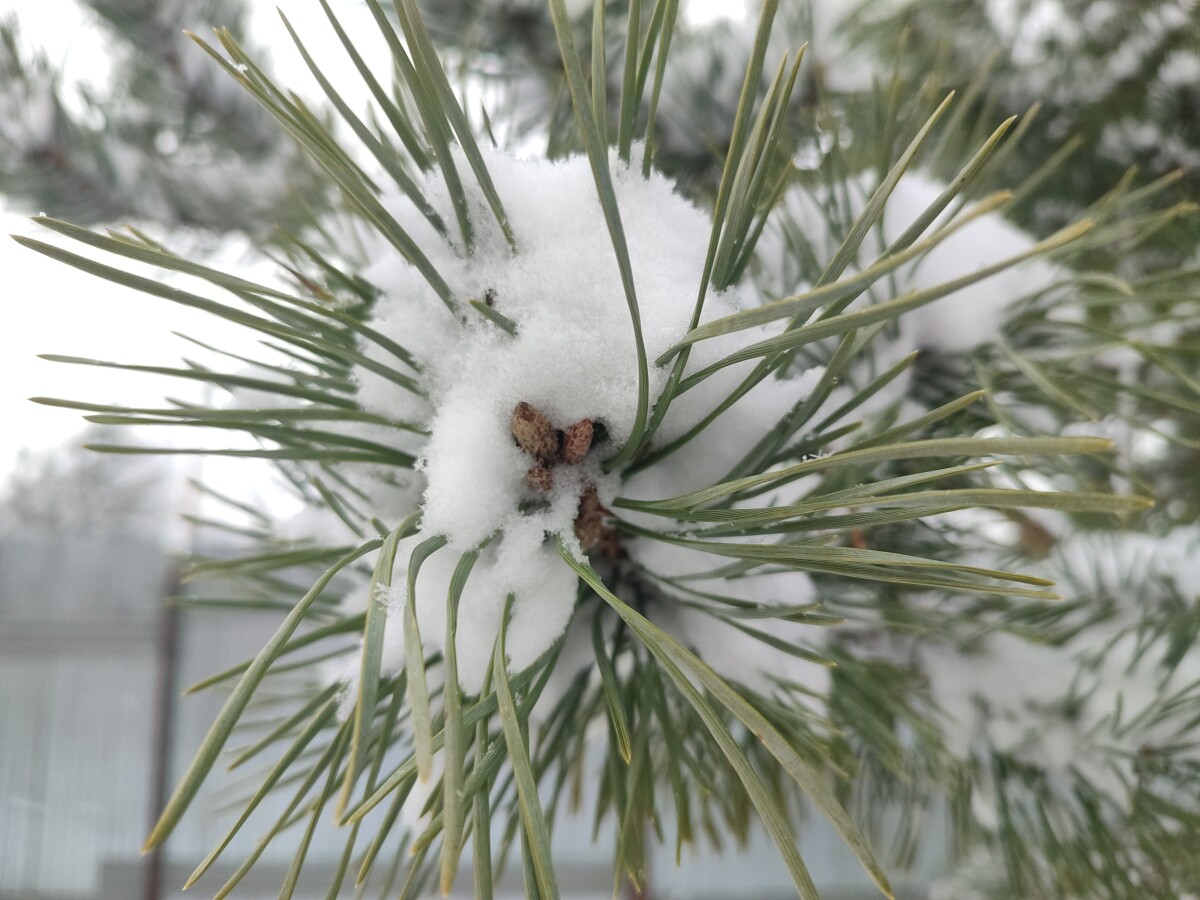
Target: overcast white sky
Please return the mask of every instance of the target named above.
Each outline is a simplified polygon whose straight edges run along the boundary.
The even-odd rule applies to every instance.
[[[194,347],[170,334],[175,329],[204,340],[227,334],[220,323],[197,313],[111,285],[40,256],[8,240],[0,240],[0,258],[6,314],[0,337],[0,480],[21,447],[45,448],[59,444],[76,434],[84,424],[74,412],[28,403],[30,396],[51,396],[105,402],[157,404],[165,394],[195,398],[197,387],[180,381],[47,362],[36,358],[40,352],[73,355],[123,362],[173,366],[183,354],[197,355]],[[86,23],[73,0],[0,0],[0,15],[16,12],[28,41],[47,49],[52,60],[65,66],[67,79],[102,84],[108,69],[101,34]],[[315,97],[317,88],[278,20],[278,5],[310,44],[320,45],[327,28],[320,6],[313,0],[253,0],[252,30],[256,40],[270,49],[273,67],[282,83]],[[369,38],[376,34],[364,4],[339,3],[339,14],[348,30],[368,37],[359,50],[369,57],[383,49]],[[30,212],[6,209],[0,199],[0,231],[46,237],[27,217]],[[745,6],[740,0],[692,0],[690,12],[695,20],[736,13]],[[331,73],[351,98],[366,96],[346,62],[340,78]]]

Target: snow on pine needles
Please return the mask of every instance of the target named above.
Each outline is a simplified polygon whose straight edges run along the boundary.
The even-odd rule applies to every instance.
[[[643,540],[621,540],[605,522],[617,493],[651,501],[706,486],[721,477],[811,387],[812,377],[766,380],[666,463],[646,468],[623,487],[620,472],[605,472],[601,463],[631,436],[637,411],[638,365],[629,309],[588,161],[580,156],[557,162],[521,160],[493,150],[484,155],[516,237],[515,251],[487,213],[482,193],[474,195],[476,221],[491,224],[476,231],[473,251],[436,232],[422,212],[404,197],[392,197],[388,210],[412,233],[463,306],[450,310],[416,269],[382,246],[365,276],[382,291],[370,326],[410,349],[419,368],[420,395],[361,365],[355,372],[364,409],[427,428],[428,438],[412,435],[424,480],[421,534],[403,543],[400,550],[434,534],[446,537],[449,549],[426,562],[414,584],[421,635],[437,650],[444,634],[446,591],[459,553],[487,544],[464,589],[458,622],[458,653],[464,690],[480,689],[508,595],[515,597],[507,646],[513,671],[527,667],[563,633],[576,602],[575,574],[560,559],[554,539],[561,538],[581,556],[587,550],[614,562],[619,556],[655,571],[661,557],[692,556],[693,572],[713,568],[712,558]],[[613,181],[630,252],[647,357],[658,358],[690,330],[712,222],[663,179],[613,158]],[[745,373],[745,363],[703,382],[674,403],[659,433],[664,443],[681,434],[721,402]],[[422,187],[445,222],[455,215],[444,181],[434,173]],[[730,293],[706,298],[704,320],[735,313],[738,298]],[[692,359],[701,367],[731,349],[729,339],[700,344]],[[669,368],[650,367],[650,396],[657,399],[665,385]],[[469,300],[501,315],[511,326],[498,325]],[[793,573],[801,594],[812,594],[807,575]],[[384,670],[399,670],[398,659],[384,659]]]

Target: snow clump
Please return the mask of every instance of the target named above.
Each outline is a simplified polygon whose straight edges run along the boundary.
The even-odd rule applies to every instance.
[[[1104,618],[1060,644],[1033,644],[1000,631],[982,638],[972,654],[953,647],[928,647],[918,653],[936,705],[942,711],[948,750],[964,761],[988,752],[1002,753],[1044,770],[1052,787],[1069,800],[1075,779],[1084,780],[1109,797],[1118,809],[1131,809],[1138,781],[1137,760],[1161,752],[1194,765],[1199,758],[1198,725],[1185,704],[1200,692],[1200,656],[1174,654],[1171,640],[1148,641],[1143,633],[1146,598],[1134,586],[1150,585],[1162,604],[1177,596],[1190,605],[1200,592],[1200,565],[1197,561],[1200,529],[1180,528],[1165,538],[1139,534],[1109,535],[1074,534],[1065,540],[1046,564],[1046,574],[1073,588],[1077,595],[1096,599],[1078,614],[1085,618],[1110,605]],[[985,783],[973,799],[977,819],[986,826],[998,826],[995,792]]]
[[[384,202],[448,286],[453,302],[444,303],[422,274],[388,245],[364,275],[381,290],[370,326],[404,346],[416,359],[422,391],[416,394],[364,366],[356,369],[360,404],[370,412],[415,425],[429,435],[415,451],[424,480],[421,534],[401,544],[393,584],[402,584],[410,547],[436,534],[448,544],[425,561],[414,581],[418,624],[427,649],[444,645],[447,586],[461,554],[483,547],[460,602],[457,635],[461,684],[471,694],[481,686],[509,594],[515,599],[506,645],[513,672],[531,665],[565,629],[575,605],[578,579],[558,554],[557,538],[579,559],[585,553],[653,571],[670,546],[653,540],[621,540],[606,523],[616,495],[657,500],[717,482],[781,416],[811,390],[814,373],[764,381],[682,449],[623,483],[621,472],[605,472],[602,463],[630,438],[636,424],[639,370],[630,308],[587,158],[532,162],[485,150],[486,164],[509,219],[516,246],[511,248],[482,195],[472,196],[473,247],[465,250],[449,193],[439,176],[431,173],[422,188],[448,229],[444,236],[402,195]],[[712,223],[659,176],[612,158],[610,168],[630,259],[647,360],[651,405],[665,387],[670,367],[653,364],[690,330]],[[753,366],[745,363],[727,368],[679,397],[656,434],[659,447],[688,430],[722,401]],[[689,368],[693,371],[769,334],[758,329],[695,344]],[[702,322],[737,312],[737,296],[709,293]],[[387,641],[384,672],[402,667],[402,640]],[[781,603],[812,595],[811,582],[799,572],[795,589],[781,592]],[[715,567],[714,557],[694,553],[697,572]],[[363,351],[393,366],[385,350],[367,344]],[[512,325],[498,325],[479,308],[490,309]],[[660,530],[673,524],[660,517],[652,525]],[[759,591],[748,576],[746,591]]]

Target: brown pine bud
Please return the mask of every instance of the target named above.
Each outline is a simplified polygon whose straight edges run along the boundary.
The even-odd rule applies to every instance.
[[[585,418],[568,427],[563,434],[561,461],[566,464],[571,465],[581,462],[586,456],[590,449],[593,437],[593,426],[591,420]]]
[[[512,418],[512,434],[517,443],[525,452],[544,465],[549,466],[556,462],[558,455],[558,434],[547,417],[524,401],[515,406]]]
[[[554,479],[552,470],[541,465],[535,465],[528,470],[526,474],[525,479],[528,485],[538,491],[547,492],[553,488]]]
[[[613,514],[600,502],[594,485],[589,485],[581,495],[579,509],[574,525],[576,535],[584,552],[599,551],[606,559],[615,560],[620,556],[620,550],[617,532],[606,524],[606,519]]]
[[[594,551],[610,562],[616,563],[622,555],[618,532],[614,528],[605,527],[601,540]]]

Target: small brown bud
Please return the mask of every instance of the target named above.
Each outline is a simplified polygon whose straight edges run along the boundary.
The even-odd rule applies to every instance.
[[[547,417],[524,401],[515,406],[512,418],[512,434],[518,445],[528,454],[541,463],[547,466],[553,465],[558,455],[558,434]]]
[[[525,477],[527,484],[534,489],[544,492],[550,491],[553,487],[554,479],[552,470],[541,465],[535,465],[528,470]]]
[[[574,526],[576,535],[584,552],[597,551],[610,560],[616,560],[620,554],[620,550],[617,532],[606,524],[605,520],[613,514],[600,502],[594,485],[589,485],[581,495],[579,509]]]
[[[593,437],[593,426],[591,420],[585,418],[568,427],[563,434],[561,461],[566,464],[571,465],[581,462],[586,456],[590,449]]]
[[[614,563],[618,561],[622,555],[622,550],[620,545],[618,532],[614,529],[610,528],[606,528],[601,543],[596,550],[607,560]]]

